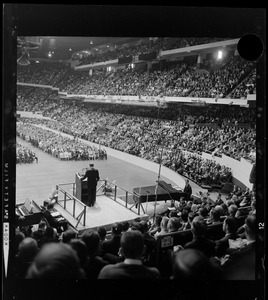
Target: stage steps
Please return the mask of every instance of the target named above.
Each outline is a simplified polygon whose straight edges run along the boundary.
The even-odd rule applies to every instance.
[[[80,222],[77,227],[77,219],[72,216],[73,208],[73,200],[66,200],[66,209],[63,208],[63,200],[58,201],[60,204],[55,204],[55,208],[65,217],[72,227],[73,227],[79,232],[77,233],[81,235],[84,231],[92,229],[96,229],[100,226],[104,226],[107,231],[111,229],[111,225],[116,222],[121,222],[125,221],[132,222],[135,218],[140,217],[148,221],[149,217],[147,214],[143,214],[143,212],[139,215],[133,211],[128,209],[123,205],[124,203],[121,199],[117,199],[118,203],[105,195],[97,196],[95,206],[86,208],[86,222],[85,226],[82,224],[83,220],[83,216]],[[77,203],[76,206],[76,217],[82,211],[83,207],[81,204]]]

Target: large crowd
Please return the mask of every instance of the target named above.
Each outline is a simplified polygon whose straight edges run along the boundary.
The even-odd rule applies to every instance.
[[[254,246],[257,239],[263,243],[262,237],[256,234],[256,196],[254,191],[247,189],[243,191],[235,185],[233,191],[224,199],[220,193],[215,201],[211,200],[208,194],[200,193],[199,197],[182,198],[175,202],[173,209],[155,217],[153,222],[144,220],[139,217],[132,221],[114,223],[109,230],[102,226],[94,230],[88,230],[79,235],[71,226],[64,228],[50,219],[50,213],[53,212],[54,206],[52,202],[45,201],[43,209],[45,216],[39,224],[24,227],[19,225],[19,217],[16,226],[15,252],[16,256],[14,267],[15,277],[19,279],[50,279],[54,278],[95,279],[120,279],[124,278],[155,279],[167,278],[174,279],[198,279],[202,280],[215,279],[255,279],[255,255]],[[165,267],[157,263],[157,240],[168,234],[182,234],[190,231],[190,238],[186,244],[180,239],[173,248],[166,251],[164,255]],[[215,232],[210,228],[218,228]],[[245,263],[240,263],[243,258]],[[193,262],[198,265],[193,266]]]
[[[177,116],[177,120],[171,120],[137,116],[128,114],[123,114],[116,110],[112,113],[104,105],[82,106],[78,104],[61,102],[54,111],[50,105],[43,113],[52,119],[45,119],[20,117],[21,122],[17,129],[19,135],[25,138],[22,134],[27,133],[32,141],[38,137],[39,143],[35,144],[43,150],[59,157],[59,153],[69,152],[69,158],[78,157],[82,159],[88,159],[90,150],[84,149],[88,147],[77,141],[78,137],[94,143],[128,153],[158,163],[162,157],[161,163],[165,166],[194,181],[200,185],[219,185],[231,181],[232,175],[231,168],[221,165],[213,160],[201,158],[203,152],[219,156],[226,155],[238,160],[242,157],[254,162],[256,158],[256,133],[255,126],[250,121],[248,127],[239,126],[234,120],[239,120],[239,108],[233,111],[237,118],[233,120],[229,107],[229,118],[215,120],[212,114],[217,114],[218,110],[211,110],[211,116],[205,108],[190,108],[191,112],[196,111],[188,116],[184,113],[188,110],[183,106],[179,108],[180,112]],[[241,121],[250,120],[250,110],[241,108]],[[46,130],[51,129],[71,135],[71,139],[62,137],[58,138],[58,134]],[[36,127],[31,125],[40,125],[47,129]],[[203,118],[206,112],[206,119],[210,119],[211,123]],[[91,149],[94,153],[100,151],[97,149]],[[179,119],[181,114],[183,118]]]
[[[23,164],[31,163],[36,162],[38,162],[38,158],[34,152],[29,148],[28,147],[17,142],[16,143],[16,163]]]
[[[139,108],[135,114],[132,107],[129,108],[124,106],[120,112],[120,106],[115,106],[113,111],[108,111],[112,109],[104,105],[82,105],[71,102],[61,102],[57,104],[46,101],[51,104],[43,112],[43,116],[48,116],[53,120],[33,119],[22,119],[28,122],[33,122],[41,124],[53,129],[69,134],[106,146],[140,156],[146,159],[154,160],[162,145],[164,148],[164,156],[168,154],[170,161],[168,166],[171,166],[178,154],[178,150],[186,150],[198,154],[204,152],[229,155],[233,158],[238,159],[242,157],[255,160],[255,147],[256,131],[254,123],[254,114],[253,110],[242,108],[236,109],[229,107],[224,110],[216,107],[212,108],[204,108],[181,106],[176,107],[172,106],[159,112],[156,108],[145,110],[143,117]],[[176,120],[162,119],[162,115],[171,111],[177,118]],[[241,126],[238,124],[247,124],[249,127]],[[154,117],[153,115],[154,111],[159,114]],[[161,118],[156,118],[161,113]],[[28,104],[26,100],[25,104],[26,108]],[[153,143],[156,147],[150,147]]]
[[[49,130],[34,126],[31,124],[25,124],[17,123],[17,135],[24,140],[30,143],[34,146],[51,155],[61,160],[92,160],[107,159],[107,154],[105,150],[100,147],[86,145],[79,141],[75,137],[71,138],[61,135],[61,133],[56,133]]]
[[[18,81],[37,84],[51,85],[61,91],[69,94],[88,95],[123,95],[151,97],[160,96],[189,97],[205,97],[219,99],[223,99],[227,97],[236,98],[246,98],[248,94],[253,94],[256,89],[255,82],[256,74],[253,62],[246,61],[239,57],[230,55],[223,65],[219,68],[208,71],[201,71],[197,68],[196,63],[184,61],[178,62],[161,62],[154,64],[149,73],[146,68],[137,70],[129,68],[123,69],[110,73],[105,70],[94,70],[92,75],[90,76],[87,71],[77,71],[63,64],[61,70],[58,63],[47,63],[31,64],[28,68],[22,67],[18,67]]]
[[[86,231],[80,235],[68,224],[64,227],[52,220],[53,202],[44,204],[42,221],[38,224],[27,226],[19,226],[21,217],[17,216],[15,247],[16,258],[13,268],[15,279],[58,279],[63,278],[86,279],[165,279],[255,279],[256,241],[263,244],[263,237],[257,235],[256,210],[256,191],[235,186],[224,199],[220,193],[215,201],[211,199],[209,193],[180,198],[164,213],[155,215],[152,223],[137,217],[134,221],[113,223],[109,232],[105,227]],[[18,117],[17,135],[43,151],[61,159],[107,159],[106,151],[100,147],[105,146],[162,164],[202,185],[210,185],[232,181],[232,170],[211,160],[203,159],[201,155],[204,151],[217,156],[226,155],[238,160],[243,157],[255,162],[256,156],[256,119],[254,109],[229,106],[223,108],[217,105],[200,107],[170,104],[165,110],[154,107],[138,107],[123,105],[88,104],[73,100],[62,100],[48,89],[18,86],[17,110],[39,112],[50,119]],[[61,65],[32,64],[30,69],[18,68],[18,81],[52,85],[69,93],[115,95],[168,95],[223,98],[228,95],[237,98],[244,98],[249,93],[253,93],[255,88],[253,64],[243,61],[237,57],[232,57],[220,68],[210,72],[196,72],[196,67],[185,63],[167,64],[165,68],[148,73],[129,70],[119,71],[113,74],[97,71],[90,76],[84,72],[77,72]],[[195,39],[169,39],[169,46],[161,39],[151,40],[149,52],[188,46],[195,43]],[[182,234],[173,247],[165,251],[159,249],[159,239],[170,234]],[[117,55],[139,54],[132,46]],[[86,145],[79,139],[84,139],[99,145],[99,147]],[[183,241],[183,233],[190,234],[190,240]],[[140,52],[145,54],[149,50],[144,46]],[[162,259],[160,265],[157,259],[160,255]]]

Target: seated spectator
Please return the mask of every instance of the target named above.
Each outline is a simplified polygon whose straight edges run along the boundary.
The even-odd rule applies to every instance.
[[[77,233],[73,230],[71,229],[69,229],[67,230],[62,233],[62,242],[64,243],[68,243],[66,244],[70,243],[71,240],[76,238],[77,237]]]
[[[177,232],[181,226],[180,219],[177,217],[172,217],[168,220],[167,227],[168,233],[175,232]]]
[[[157,268],[153,267],[147,267],[142,264],[142,257],[144,250],[144,243],[142,234],[137,230],[133,230],[124,233],[121,238],[120,254],[124,259],[124,261],[113,265],[108,265],[103,268],[100,273],[98,277],[100,279],[151,279],[151,280],[160,278],[160,273]]]
[[[186,249],[191,248],[199,250],[203,252],[207,257],[212,257],[215,253],[215,242],[212,240],[208,239],[205,237],[207,230],[207,226],[206,222],[198,217],[195,217],[192,223],[191,232],[192,230],[193,237],[192,241],[189,242],[184,245],[185,250]]]
[[[234,217],[235,217],[238,210],[238,208],[235,204],[231,204],[228,208],[228,215]]]
[[[191,227],[186,229],[191,229],[192,223],[192,222],[197,215],[193,214],[195,213],[190,212],[188,215],[188,221],[189,225],[186,226],[189,227],[189,226]]]
[[[107,240],[103,242],[100,250],[100,255],[103,256],[108,253],[118,257],[118,253],[120,246],[120,240],[122,231],[122,227],[121,223],[114,223],[111,228],[111,232],[112,236],[110,240]]]
[[[85,273],[88,259],[88,252],[86,244],[80,239],[79,238],[75,238],[71,240],[70,239],[69,245],[72,247],[73,251],[74,249],[79,260],[80,266],[84,271]]]
[[[127,231],[128,231],[130,225],[128,221],[124,221],[126,222],[121,222],[122,228],[122,234]]]
[[[217,198],[214,203],[215,207],[217,205],[222,205],[224,203],[221,197],[222,197],[221,193],[220,192],[217,196]]]
[[[251,196],[247,195],[249,196],[245,196],[241,199],[243,200],[239,203],[240,208],[241,207],[249,206],[251,203]]]
[[[155,245],[155,241],[154,237],[149,234],[149,226],[147,221],[143,220],[140,223],[140,230],[142,234],[144,242],[145,248],[142,259],[143,264],[148,266],[150,262],[151,255],[154,249]]]
[[[217,224],[221,222],[222,211],[223,211],[221,206],[217,206],[211,209],[209,214],[210,216],[208,220],[207,219],[207,224],[213,224],[211,225]]]
[[[75,250],[72,249],[71,246],[63,243],[48,243],[41,248],[39,252],[34,259],[34,260],[27,272],[26,279],[47,279],[51,280],[68,279],[81,279],[85,278],[85,274],[80,266],[78,257],[77,256]]]
[[[39,241],[40,249],[44,244],[48,243],[52,243],[51,242],[55,243],[59,242],[59,239],[57,231],[55,228],[48,226],[47,226],[44,231],[44,235],[43,236]]]
[[[250,215],[251,214],[255,215],[256,213],[256,200],[252,200],[251,203],[251,209],[248,214]]]
[[[181,222],[181,228],[180,226],[179,230],[186,230],[191,228],[191,223],[190,223],[188,215],[189,215],[187,210],[183,210],[180,216]]]
[[[168,233],[167,225],[169,220],[169,218],[165,216],[164,216],[161,221],[160,226],[161,230],[160,232],[156,232],[154,236],[156,238],[160,235],[162,235]]]
[[[177,206],[177,211],[181,211],[180,212],[184,209],[187,204],[185,197],[181,197],[179,201],[178,208]]]
[[[172,265],[172,274],[170,279],[175,280],[206,280],[215,279],[215,272],[212,265],[209,260],[204,254],[204,253],[198,250],[194,249],[185,249],[177,251],[173,254]]]
[[[172,210],[168,213],[168,217],[170,218],[174,217],[178,217],[178,214],[181,214],[181,212],[178,213],[176,210]]]
[[[38,245],[39,248],[40,246],[39,242],[43,239],[45,230],[47,226],[46,223],[47,222],[41,221],[40,222],[38,225],[38,229],[37,230],[32,232],[32,237],[37,241]]]
[[[201,208],[206,208],[206,209],[209,213],[211,206],[215,205],[214,204],[210,199],[208,196],[202,196],[201,201]]]
[[[25,235],[18,229],[16,229],[15,232],[14,248],[14,250],[15,255],[17,255],[18,254],[19,246],[23,239],[25,239]]]
[[[153,236],[156,232],[160,232],[161,230],[161,229],[160,225],[162,220],[162,216],[160,215],[156,215],[154,221],[154,222],[150,228],[149,230],[149,234]]]
[[[98,235],[99,233],[100,241],[99,243],[101,248],[102,244],[106,239],[107,232],[105,227],[103,226],[99,226],[97,229]]]
[[[204,220],[208,218],[209,211],[207,211],[209,210],[205,207],[202,208],[202,206],[199,210],[198,216]]]
[[[255,215],[249,215],[245,221],[245,234],[247,242],[245,246],[238,249],[234,249],[230,253],[230,255],[226,257],[222,265],[223,269],[223,278],[229,280],[255,280],[256,278],[255,264],[256,260],[256,247],[255,249],[256,241],[256,236],[257,224]]]
[[[227,204],[223,203],[221,204],[222,210],[222,217],[228,215],[228,208]]]
[[[24,279],[28,270],[32,263],[39,250],[36,240],[30,237],[27,237],[23,239],[19,245],[18,251],[18,255],[16,256],[15,267],[15,276],[20,279]]]
[[[96,279],[98,276],[100,271],[104,266],[108,264],[108,262],[101,257],[99,255],[99,248],[100,238],[97,232],[95,231],[91,231],[84,233],[81,238],[84,243],[86,244],[88,257],[87,262],[85,268],[86,277],[90,279]]]
[[[198,204],[194,203],[193,203],[191,207],[191,212],[195,215],[199,214],[198,213]]]
[[[231,239],[233,240],[237,238],[238,237],[236,232],[237,230],[237,223],[235,218],[230,216],[229,216],[227,217],[226,217],[223,223],[223,231],[225,232],[225,236],[224,237],[220,239],[215,241],[216,243],[215,249],[216,253],[216,255],[220,257],[224,255],[226,251],[229,247],[229,239]]]

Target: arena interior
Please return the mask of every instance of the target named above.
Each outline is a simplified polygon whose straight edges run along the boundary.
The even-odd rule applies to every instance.
[[[94,38],[88,47],[74,51],[69,47],[69,57],[62,59],[57,58],[57,46],[63,41],[71,42],[72,37],[59,38],[18,36],[16,126],[16,259],[12,268],[17,279],[73,278],[78,279],[109,279],[126,278],[131,279],[252,280],[256,278],[256,241],[263,244],[263,237],[257,234],[256,205],[258,199],[255,180],[256,148],[256,62],[242,58],[237,51],[238,38],[167,38],[159,37],[137,38]],[[85,203],[84,189],[79,179],[92,162],[100,174],[95,205],[89,208]],[[146,249],[139,253],[139,241]]]

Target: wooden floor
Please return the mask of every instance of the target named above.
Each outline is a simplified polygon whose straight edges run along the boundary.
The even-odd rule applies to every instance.
[[[57,184],[75,183],[75,174],[88,166],[91,161],[61,161],[43,152],[20,138],[16,138],[18,142],[32,149],[38,157],[38,163],[16,165],[16,204],[24,203],[27,198],[34,200],[37,204],[42,205],[44,200],[48,199],[51,193],[55,188]],[[116,180],[116,184],[129,191],[132,192],[134,187],[156,185],[157,174],[124,161],[110,156],[107,160],[94,161],[95,166],[99,171],[101,179],[108,179],[112,181]],[[128,220],[136,218],[138,215],[125,208],[108,197],[104,197],[97,201],[97,206],[92,208],[87,207],[87,215],[88,213],[86,228],[92,228],[122,220]],[[141,209],[141,215],[145,217],[152,217],[156,211],[157,214],[167,210],[170,205],[169,201],[159,201],[155,208],[152,202],[143,203],[143,209]],[[190,182],[194,194],[204,190],[194,183]],[[175,186],[175,183],[162,176],[160,179]],[[216,193],[211,193],[211,198],[216,200]],[[118,198],[118,202],[122,201]]]

